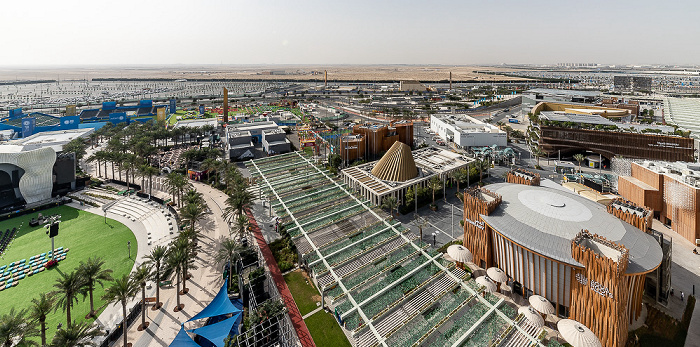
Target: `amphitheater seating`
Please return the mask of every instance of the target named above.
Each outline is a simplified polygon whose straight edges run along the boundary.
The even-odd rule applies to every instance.
[[[133,197],[123,198],[108,207],[108,211],[127,218],[134,222],[141,222],[144,226],[147,232],[148,240],[150,245],[154,243],[159,244],[163,244],[169,242],[172,234],[177,231],[175,222],[168,210],[164,210],[160,205],[146,199],[131,196]]]

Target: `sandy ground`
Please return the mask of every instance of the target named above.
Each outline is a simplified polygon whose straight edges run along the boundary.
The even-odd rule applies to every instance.
[[[349,80],[380,81],[416,80],[425,81],[448,81],[450,71],[454,81],[479,80],[487,81],[496,80],[525,80],[521,78],[488,74],[483,72],[508,72],[513,70],[509,68],[477,66],[457,66],[387,65],[332,65],[328,66],[316,65],[279,65],[263,66],[247,65],[241,66],[219,65],[191,66],[120,66],[48,67],[0,67],[0,81],[35,80],[45,79],[54,80],[79,80],[101,78],[138,78],[209,79],[249,79],[272,80],[296,80],[323,81],[324,73],[327,69],[329,81],[345,81]]]

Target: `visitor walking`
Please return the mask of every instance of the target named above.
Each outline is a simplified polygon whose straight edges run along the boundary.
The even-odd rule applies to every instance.
[[[685,292],[681,291],[681,300],[683,303],[684,299],[684,293]]]

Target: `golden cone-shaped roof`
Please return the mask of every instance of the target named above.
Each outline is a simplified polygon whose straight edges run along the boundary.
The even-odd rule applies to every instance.
[[[396,141],[383,157],[379,160],[370,173],[381,180],[403,182],[415,178],[418,174],[418,170],[416,166],[409,146],[401,142]]]

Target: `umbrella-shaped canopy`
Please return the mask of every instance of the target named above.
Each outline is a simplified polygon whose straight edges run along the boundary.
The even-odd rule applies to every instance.
[[[523,314],[526,320],[532,325],[539,329],[544,326],[544,320],[540,314],[536,310],[530,306],[523,306],[518,309],[518,314]]]
[[[495,292],[497,288],[496,284],[490,279],[485,276],[481,276],[476,278],[476,283],[480,285],[480,286],[484,286],[486,291],[489,292]]]
[[[461,245],[452,245],[447,248],[447,254],[453,259],[458,262],[463,263],[472,262],[472,254],[468,249]]]
[[[492,267],[487,269],[487,274],[489,278],[496,282],[503,283],[507,282],[508,278],[504,271],[496,267]]]
[[[555,310],[552,304],[545,298],[539,295],[533,295],[529,297],[529,302],[532,307],[539,312],[546,315],[549,314],[554,314]]]
[[[577,321],[568,319],[563,319],[558,322],[557,326],[560,333],[565,340],[574,347],[603,347],[597,336],[587,327]]]

